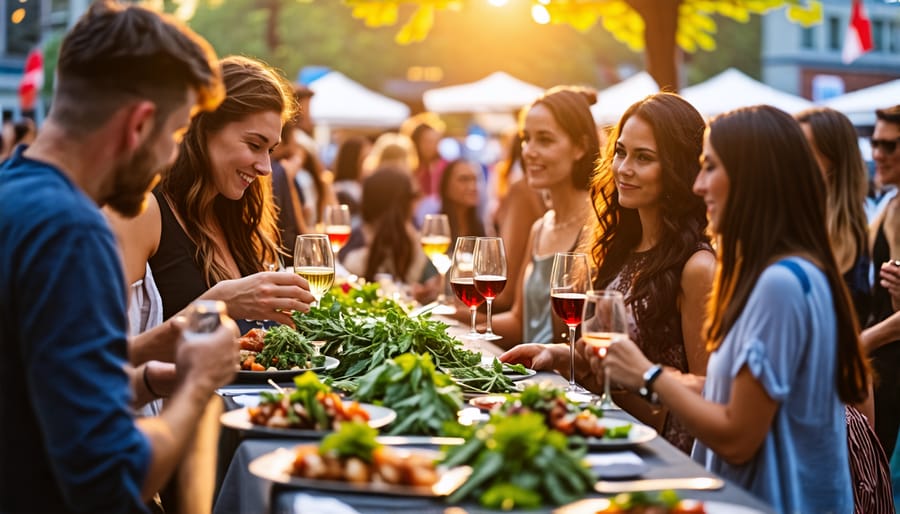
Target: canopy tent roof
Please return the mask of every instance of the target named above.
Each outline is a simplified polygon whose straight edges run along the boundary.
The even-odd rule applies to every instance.
[[[310,101],[310,114],[315,124],[331,127],[378,127],[383,128],[399,126],[410,114],[410,109],[406,104],[370,90],[337,71],[332,71],[311,82],[308,87],[315,92]]]
[[[522,81],[504,72],[495,72],[480,80],[469,83],[427,90],[422,97],[427,110],[439,113],[481,112],[509,112],[514,111],[530,103],[544,92],[543,88]]]
[[[844,113],[855,125],[864,126],[872,126],[875,122],[875,110],[889,107],[900,103],[900,79],[898,79],[855,91],[827,100],[823,105]]]
[[[792,114],[813,106],[813,103],[801,97],[786,93],[755,80],[734,68],[730,68],[704,82],[689,87],[682,90],[681,95],[695,107],[703,116],[710,117],[741,107],[762,104],[771,105]]]
[[[590,109],[597,125],[606,125],[615,124],[630,105],[650,94],[658,92],[659,88],[654,79],[644,70],[622,81],[598,92],[598,101]]]

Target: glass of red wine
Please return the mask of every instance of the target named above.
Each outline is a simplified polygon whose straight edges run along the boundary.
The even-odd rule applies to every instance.
[[[485,302],[485,298],[476,290],[474,279],[474,268],[473,263],[474,251],[477,237],[471,236],[463,236],[456,239],[450,272],[450,281],[451,287],[458,299],[469,308],[471,315],[471,328],[469,332],[462,336],[468,339],[481,339],[481,335],[476,329],[476,319],[478,307]]]
[[[568,337],[570,349],[570,373],[569,384],[565,389],[568,393],[591,394],[575,382],[575,345],[576,329],[581,323],[586,294],[590,287],[590,276],[587,255],[583,253],[575,253],[567,252],[555,254],[551,272],[550,287],[550,297],[553,310],[564,322],[568,328]]]
[[[498,237],[478,237],[474,246],[473,259],[473,267],[475,288],[484,298],[487,304],[487,319],[486,332],[480,336],[485,340],[495,340],[503,338],[492,331],[492,319],[491,310],[493,301],[503,290],[507,281],[507,263],[503,241]]]
[[[582,327],[582,337],[584,341],[601,359],[605,358],[609,347],[612,342],[619,339],[624,339],[628,337],[628,325],[627,314],[623,294],[617,290],[590,291],[585,299]],[[618,409],[611,399],[609,374],[604,373],[604,389],[599,406],[605,410]]]

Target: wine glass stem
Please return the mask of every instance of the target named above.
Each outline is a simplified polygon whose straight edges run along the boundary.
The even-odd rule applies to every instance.
[[[477,328],[476,324],[477,316],[477,306],[470,307],[471,323],[471,329],[470,334],[477,334]]]
[[[570,386],[574,387],[576,386],[575,375],[575,344],[576,326],[572,325],[568,325],[569,333],[570,359],[570,377],[569,382]]]
[[[493,298],[486,298],[487,310],[486,330],[485,334],[489,335],[493,335],[492,326],[492,304]]]
[[[440,280],[440,287],[438,295],[437,300],[438,305],[446,305],[446,297],[445,293],[446,283],[446,273],[439,272]]]
[[[600,407],[606,409],[612,407],[611,392],[610,387],[610,377],[604,365],[604,386]],[[606,356],[605,348],[601,356],[604,360]]]

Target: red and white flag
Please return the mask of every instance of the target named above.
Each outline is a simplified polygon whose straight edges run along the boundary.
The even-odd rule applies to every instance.
[[[22,110],[27,111],[33,110],[36,102],[44,83],[43,55],[40,48],[35,48],[28,54],[25,64],[24,74],[19,87],[19,92],[20,102]]]
[[[842,54],[842,60],[844,64],[849,64],[867,52],[871,51],[874,47],[872,34],[871,23],[865,11],[862,0],[853,0],[850,21],[843,45]]]

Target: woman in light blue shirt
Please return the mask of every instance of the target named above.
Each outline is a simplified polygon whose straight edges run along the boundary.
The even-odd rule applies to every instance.
[[[710,356],[705,384],[700,379],[653,365],[629,340],[616,341],[604,362],[586,355],[600,373],[604,364],[612,379],[654,401],[663,402],[696,437],[693,458],[718,474],[737,483],[784,513],[853,513],[853,495],[849,470],[843,403],[859,402],[866,397],[867,366],[860,352],[857,323],[847,291],[831,251],[825,223],[825,184],[799,125],[789,115],[768,105],[736,110],[712,119],[704,140],[703,165],[693,191],[704,198],[711,227],[716,235],[718,262],[705,330]]]

